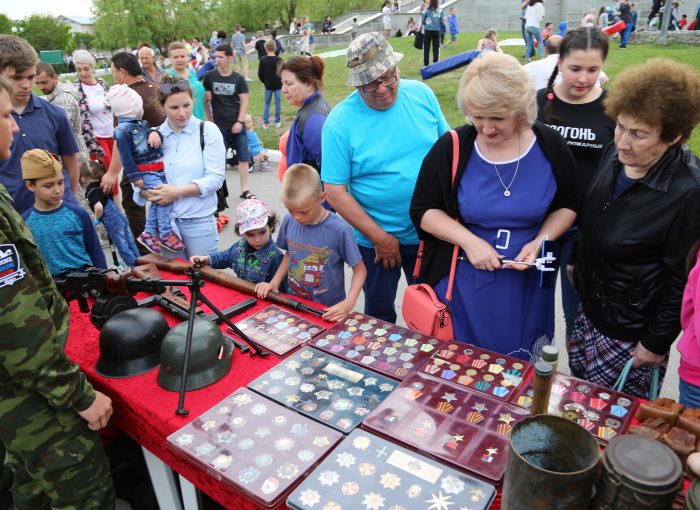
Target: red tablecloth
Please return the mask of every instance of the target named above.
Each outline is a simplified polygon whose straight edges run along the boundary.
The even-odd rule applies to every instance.
[[[99,331],[91,324],[88,314],[80,313],[75,300],[71,305],[71,327],[66,352],[71,359],[79,365],[95,388],[105,393],[112,399],[114,408],[113,423],[208,495],[227,508],[244,510],[259,508],[250,498],[222,483],[216,481],[201,468],[179,457],[166,446],[166,437],[180,428],[250,381],[280,362],[280,358],[270,354],[267,358],[253,357],[234,349],[232,368],[226,376],[215,384],[186,394],[185,407],[190,413],[186,416],[175,415],[179,393],[165,391],[156,383],[157,369],[141,375],[124,379],[105,378],[96,373],[94,367],[99,355]],[[209,282],[202,289],[204,295],[222,309],[251,297]],[[234,322],[270,305],[267,301],[259,300],[256,306],[233,318]],[[332,324],[310,314],[296,311],[294,312],[327,328]],[[185,280],[184,276],[161,271],[163,278]],[[180,320],[164,313],[170,324],[178,324]],[[189,293],[183,288],[188,297]]]
[[[280,358],[271,355],[266,358],[252,357],[234,349],[232,368],[224,378],[212,385],[186,394],[185,407],[190,413],[186,416],[175,415],[179,394],[163,390],[156,382],[157,368],[143,375],[122,379],[105,378],[96,373],[94,367],[99,355],[99,331],[91,324],[88,314],[80,313],[75,300],[71,305],[71,327],[66,352],[73,361],[79,364],[95,388],[107,394],[113,400],[114,410],[112,423],[121,429],[205,493],[225,507],[238,510],[256,509],[260,507],[246,495],[214,479],[201,468],[178,456],[166,446],[166,437],[209,409],[229,395],[280,362]],[[203,293],[216,305],[222,309],[242,301],[250,296],[208,282],[203,288]],[[234,323],[270,305],[267,301],[258,300],[256,306],[233,318]],[[295,313],[326,327],[333,325],[311,314],[295,311]],[[184,280],[184,276],[161,271],[163,278]],[[500,510],[500,489],[491,510]],[[178,324],[180,320],[164,313],[170,324]],[[686,478],[684,491],[690,486]]]

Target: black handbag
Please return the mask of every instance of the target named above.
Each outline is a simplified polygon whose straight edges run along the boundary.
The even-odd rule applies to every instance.
[[[420,50],[423,49],[423,43],[424,37],[423,33],[419,32],[415,32],[415,39],[413,45],[415,48]]]

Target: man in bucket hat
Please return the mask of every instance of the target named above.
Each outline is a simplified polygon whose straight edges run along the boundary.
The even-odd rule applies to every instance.
[[[419,241],[408,211],[415,184],[423,158],[438,138],[449,129],[436,97],[430,88],[416,80],[400,80],[399,62],[403,55],[394,51],[388,40],[378,32],[360,35],[348,47],[346,58],[348,71],[347,85],[355,87],[355,91],[333,109],[324,124],[322,135],[323,180],[328,200],[338,213],[352,225],[368,273],[364,288],[366,314],[391,322],[397,320],[394,302],[402,268],[410,284]]]

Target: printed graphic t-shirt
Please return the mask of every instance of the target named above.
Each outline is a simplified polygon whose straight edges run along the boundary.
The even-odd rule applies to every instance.
[[[206,73],[203,79],[203,83],[205,90],[212,92],[212,106],[215,124],[220,128],[226,129],[230,129],[238,118],[241,103],[240,98],[240,94],[246,94],[249,92],[247,84],[243,76],[234,71],[229,76],[222,76],[217,69],[215,69]]]
[[[331,212],[323,221],[314,225],[303,225],[296,221],[290,214],[286,214],[282,222],[277,240],[278,247],[287,251],[289,256],[288,285],[290,293],[328,306],[332,306],[345,299],[344,276],[344,262],[353,267],[361,261],[361,256],[350,226],[336,214]]]
[[[553,113],[557,118],[551,123],[546,122],[543,115],[543,109],[547,101],[547,89],[542,89],[537,92],[538,116],[539,120],[558,132],[566,141],[576,160],[578,173],[577,177],[580,196],[584,197],[591,180],[601,158],[606,145],[613,141],[614,136],[615,122],[605,114],[603,103],[607,94],[606,90],[593,102],[582,104],[573,104],[562,101],[555,95],[553,102]]]

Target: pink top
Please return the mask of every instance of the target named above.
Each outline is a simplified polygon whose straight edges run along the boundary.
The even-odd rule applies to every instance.
[[[679,375],[683,380],[695,386],[700,386],[700,345],[698,335],[700,331],[700,249],[698,249],[696,265],[691,269],[684,292],[681,311],[681,324],[683,332],[677,348],[681,355]],[[695,307],[697,303],[698,309],[696,313]]]
[[[489,38],[484,38],[480,41],[482,45],[481,47],[483,52],[484,51],[497,51],[498,46],[496,42]]]

